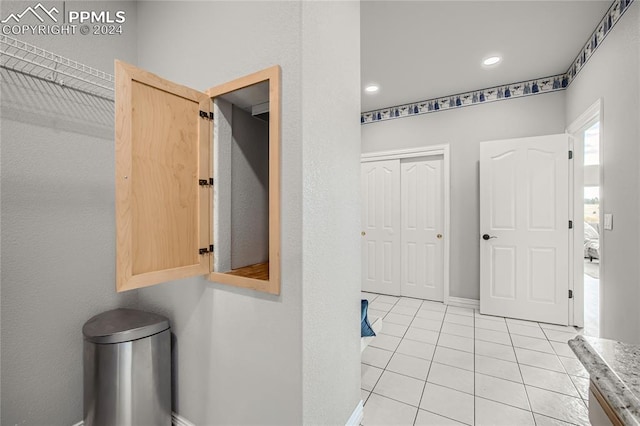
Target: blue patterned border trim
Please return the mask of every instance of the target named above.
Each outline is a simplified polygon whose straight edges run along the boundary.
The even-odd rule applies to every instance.
[[[592,35],[572,64],[567,72],[549,77],[530,80],[452,95],[365,112],[361,114],[361,124],[364,124],[442,111],[480,104],[563,90],[570,84],[589,59],[634,0],[615,0],[612,4]]]
[[[453,109],[477,104],[486,103],[562,90],[566,87],[565,74],[561,74],[540,79],[531,80],[463,93],[382,109],[361,114],[361,124],[435,112]]]
[[[570,84],[587,62],[592,55],[629,7],[634,0],[614,0],[607,12],[594,31],[585,45],[575,59],[569,69],[566,73],[568,84]]]

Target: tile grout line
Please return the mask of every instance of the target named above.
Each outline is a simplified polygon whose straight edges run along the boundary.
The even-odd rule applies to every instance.
[[[405,374],[397,373],[386,369],[393,358],[393,356],[397,353],[397,349],[402,342],[405,338],[406,334],[411,326],[411,325],[417,316],[417,313],[423,305],[425,301],[421,301],[420,305],[417,306],[416,312],[411,318],[411,322],[407,326],[407,328],[404,333],[394,351],[387,351],[392,353],[392,354],[388,361],[382,369],[383,370],[380,376],[376,382],[372,387],[370,394],[375,394],[384,398],[387,398],[403,404],[408,405],[413,407],[413,405],[395,399],[378,393],[374,391],[382,376],[387,370],[391,373],[398,374],[418,380],[414,377],[403,375]],[[387,314],[392,313],[391,310],[392,308],[399,305],[397,305],[401,298],[401,296],[397,298],[397,299],[390,310],[382,317],[383,321]],[[416,418],[414,418],[414,424],[417,418],[417,415],[420,409],[419,405],[421,401],[421,398],[418,402],[416,414]],[[431,365],[433,361],[432,359],[429,360],[429,368],[427,372],[427,377],[431,368]],[[399,314],[395,313],[398,315],[409,316],[407,315]],[[378,349],[385,350],[385,349],[375,347]],[[425,387],[427,378],[425,377]],[[435,352],[435,344],[434,346],[434,354]],[[425,343],[424,341],[419,343]],[[400,325],[399,323],[395,325]],[[410,356],[409,354],[405,356]],[[413,358],[418,358],[417,356]],[[424,393],[424,386],[423,391]],[[444,317],[443,320],[444,323]],[[384,322],[383,325],[384,328]]]
[[[527,402],[529,406],[529,411],[533,420],[535,426],[537,424],[533,410],[533,408],[524,379],[524,377],[521,370],[520,363],[518,359],[518,355],[513,345],[513,341],[509,327],[509,323],[505,320],[507,327],[509,338],[511,342],[514,349],[514,354],[516,358],[518,368],[522,381],[522,385],[525,391],[525,394],[527,398]],[[541,328],[538,324],[538,328],[541,329]]]
[[[441,365],[451,366],[437,362],[432,359],[429,360],[429,367],[427,372],[427,376],[424,381],[426,383],[423,387],[422,394],[417,406],[415,406],[404,401],[401,401],[379,393],[375,392],[374,393],[375,385],[370,392],[370,394],[374,394],[397,402],[406,405],[417,408],[416,415],[414,419],[414,425],[417,420],[417,416],[421,409],[420,404],[424,395],[424,391],[426,387],[428,377],[432,366],[434,362]],[[412,321],[407,325],[407,329],[403,335],[398,345],[405,339],[421,343],[425,343],[434,346],[434,356],[436,348],[437,350],[440,335],[443,332],[435,330],[423,329],[418,327],[414,327],[423,330],[433,331],[438,333],[438,337],[435,344],[432,344],[428,342],[422,342],[407,338],[406,334],[411,327],[415,318],[420,318],[417,315],[424,303],[421,303],[412,318]],[[400,373],[394,372],[390,370],[387,370],[387,367],[390,362],[389,360],[382,372],[388,371],[392,373],[418,380],[417,378]],[[445,323],[444,318],[446,315],[448,307],[445,305],[445,311],[432,311],[435,312],[443,312],[443,317],[441,322],[440,331]],[[449,419],[454,421],[459,422],[458,420],[445,416],[441,414],[430,411],[425,409],[424,411],[426,411],[435,415]],[[397,352],[397,346],[395,351],[394,349],[390,361],[396,353],[418,359],[425,360],[425,359]],[[460,390],[452,388],[442,385],[436,385],[442,387],[456,391]],[[378,349],[385,350],[385,349],[375,347]],[[397,314],[400,315],[407,316],[409,315]],[[380,377],[376,383],[377,386]],[[391,314],[391,311],[386,312]],[[460,335],[455,337],[461,337]],[[397,303],[400,299],[395,302]],[[402,325],[400,324],[394,324],[397,325]]]
[[[445,309],[443,312],[442,323],[441,321],[440,329],[438,332],[438,336],[434,345],[434,349],[432,359],[429,365],[427,375],[420,398],[418,404],[418,410],[414,418],[413,425],[417,422],[417,417],[419,413],[421,403],[424,396],[425,391],[428,380],[433,364],[435,360],[436,351],[438,347],[438,343],[440,339],[441,332],[445,321],[444,322],[448,309],[448,305],[444,305]]]
[[[391,356],[385,365],[382,369],[382,372],[371,389],[371,394],[373,394],[376,387],[383,375],[386,370],[387,372],[387,367],[391,360],[395,354],[397,349],[397,347],[396,347]],[[396,306],[400,298],[398,298],[393,305],[391,309]],[[384,318],[387,314],[391,312],[391,310],[389,310],[384,316],[382,319],[384,320]],[[383,328],[384,326],[384,321],[383,323]],[[379,348],[377,349],[381,349],[383,348]]]
[[[533,407],[528,393],[527,386],[535,388],[565,396],[572,398],[576,398],[574,396],[548,389],[537,386],[530,385],[525,383],[524,378],[522,374],[520,366],[520,362],[518,360],[518,367],[523,380],[523,384],[530,408],[530,412],[531,412],[534,419],[534,423],[538,424],[535,419],[535,414],[539,414],[558,420],[569,423],[565,420],[545,414],[538,413],[533,411]],[[569,379],[576,390],[579,396],[577,399],[579,399],[584,402],[579,391],[571,378],[569,377]],[[551,343],[544,329],[536,322],[537,326],[542,330],[549,343]],[[566,370],[563,364],[558,360],[563,368],[564,372],[567,376],[570,376]],[[550,355],[555,355],[556,358],[559,358],[559,354],[555,353]],[[545,370],[552,371],[557,373],[562,374],[562,373],[552,370],[545,369]],[[534,366],[530,366],[532,367],[544,369],[544,368]],[[518,359],[517,352],[516,354],[516,359]],[[511,337],[511,333],[509,333],[510,339]],[[521,364],[527,366],[529,364]],[[555,348],[552,347],[555,352]]]
[[[414,419],[414,425],[421,409],[420,406],[425,394],[427,384],[433,365],[436,352],[439,347],[462,352],[469,353],[465,350],[439,345],[441,335],[444,334],[463,339],[467,339],[469,337],[446,333],[442,331],[446,322],[458,326],[469,327],[465,324],[461,324],[445,321],[447,314],[462,316],[466,317],[466,315],[462,315],[455,312],[449,312],[449,306],[445,305],[444,311],[432,311],[442,313],[439,330],[426,329],[421,327],[413,327],[422,330],[429,331],[438,333],[434,348],[433,355],[429,361],[429,365],[427,373],[420,398],[418,402],[417,406],[378,393],[374,391],[382,376],[387,371],[405,377],[419,380],[418,378],[401,373],[393,372],[387,368],[395,354],[398,353],[398,348],[405,339],[409,341],[426,344],[430,344],[430,342],[421,341],[412,339],[406,336],[409,330],[414,323],[416,318],[422,318],[417,316],[418,312],[425,306],[424,300],[416,307],[409,306],[416,309],[414,314],[410,316],[391,311],[397,306],[404,306],[399,304],[402,297],[398,297],[393,304],[389,303],[392,307],[382,316],[383,320],[389,313],[410,317],[411,319],[394,350],[390,351],[391,355],[389,359],[382,369],[382,373],[369,392],[368,400],[373,393],[383,398],[395,401],[399,403],[413,407],[417,409]],[[563,358],[573,359],[569,357],[563,356],[557,353],[557,349],[553,345],[547,334],[545,329],[537,322],[533,322],[532,328],[537,328],[542,331],[545,340],[538,337],[515,333],[514,334],[525,337],[546,341],[551,346],[554,353],[545,352],[527,348],[523,348],[514,346],[512,335],[507,318],[501,318],[506,326],[511,345],[485,340],[483,342],[509,347],[513,350],[522,382],[518,383],[523,385],[529,406],[529,410],[523,410],[530,412],[535,425],[537,422],[533,410],[530,397],[527,389],[529,385],[525,383],[521,368],[522,365],[530,366],[528,364],[521,364],[515,350],[517,348],[547,355],[555,355],[555,357],[562,365],[562,372],[557,371],[535,365],[530,365],[533,367],[560,374],[565,374],[571,382],[578,395],[577,399],[582,401],[586,406],[586,403],[576,383],[572,378],[568,371],[566,366],[559,360]],[[476,417],[475,400],[478,398],[494,402],[522,410],[522,409],[523,408],[500,401],[495,401],[492,399],[478,396],[476,392],[476,374],[481,374],[500,379],[514,383],[518,382],[489,374],[479,373],[476,370],[477,342],[483,339],[476,339],[475,333],[478,328],[499,333],[505,333],[501,330],[487,329],[476,326],[476,311],[474,308],[471,315],[473,318],[471,327],[473,331],[473,375],[474,384],[473,391],[473,423],[477,421]],[[531,387],[571,398],[576,398],[575,396],[538,386],[531,385]],[[486,358],[513,363],[513,361],[498,358],[488,355],[484,355]],[[442,414],[436,413],[425,409],[424,411],[446,418],[453,420],[458,421]],[[466,392],[444,385],[437,385],[449,389],[464,393]],[[463,370],[469,370],[455,366],[438,362],[436,363]],[[544,416],[554,419],[565,421],[554,416],[545,414]],[[402,355],[423,360],[426,359],[405,354]],[[577,374],[576,378],[581,379],[585,378]],[[374,347],[377,349],[388,351],[384,348]],[[515,327],[523,324],[514,323]],[[393,335],[386,335],[392,337],[400,337]],[[399,326],[405,326],[402,324],[396,324]],[[560,330],[549,330],[553,332]],[[380,297],[377,294],[375,298]],[[433,321],[432,317],[428,319]],[[555,342],[562,344],[563,342]]]

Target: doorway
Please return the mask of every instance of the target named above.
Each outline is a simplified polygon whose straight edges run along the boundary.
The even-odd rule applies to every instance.
[[[580,131],[584,152],[583,164],[584,168],[584,186],[583,190],[584,196],[584,270],[583,274],[584,290],[584,334],[592,336],[599,336],[599,308],[600,280],[600,237],[601,233],[600,222],[600,200],[601,196],[600,175],[599,171],[600,167],[600,122],[597,120]]]
[[[601,320],[600,305],[604,262],[603,255],[604,208],[603,203],[604,195],[602,189],[602,131],[603,127],[601,101],[598,100],[568,127],[567,131],[571,136],[574,157],[573,168],[573,183],[571,189],[573,193],[573,216],[576,223],[572,244],[573,274],[572,285],[574,296],[570,317],[573,325],[584,328],[583,334],[596,337],[600,336]]]

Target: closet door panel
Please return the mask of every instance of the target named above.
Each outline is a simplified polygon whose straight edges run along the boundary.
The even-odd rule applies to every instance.
[[[442,159],[412,159],[401,162],[401,255],[402,259],[401,282],[401,294],[405,296],[438,301],[443,301],[444,291],[444,267],[443,263],[444,255],[442,238],[444,221],[443,210]]]
[[[166,80],[145,71],[116,61],[116,241],[117,245],[116,286],[118,291],[128,290],[171,280],[209,273],[210,253],[201,254],[200,249],[208,249],[210,237],[210,189],[208,185],[210,173],[210,120],[200,116],[200,111],[210,112],[210,99],[204,94]],[[200,179],[206,180],[207,185],[200,185]]]
[[[361,166],[362,202],[362,291],[394,295],[400,295],[400,235],[399,231],[400,223],[400,160],[388,160],[386,161],[364,162]]]

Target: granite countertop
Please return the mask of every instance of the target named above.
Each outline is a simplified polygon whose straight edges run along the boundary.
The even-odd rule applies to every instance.
[[[640,425],[640,345],[628,344],[610,340],[579,335],[568,342],[570,346],[586,369],[590,373],[590,378],[595,384],[609,404],[625,425]]]

